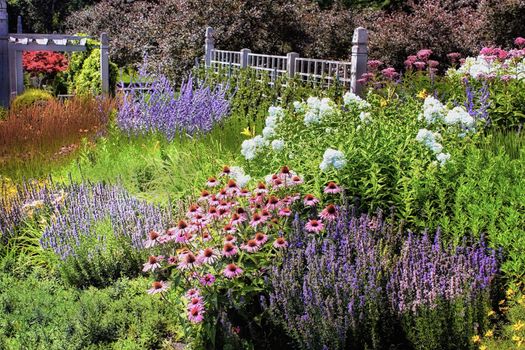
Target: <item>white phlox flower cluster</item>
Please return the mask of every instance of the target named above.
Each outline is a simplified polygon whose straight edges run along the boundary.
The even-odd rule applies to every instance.
[[[416,141],[417,141],[423,144],[431,150],[436,154],[441,152],[443,148],[441,144],[436,140],[441,137],[439,133],[435,133],[429,130],[425,129],[420,129],[416,137]]]
[[[425,100],[423,106],[423,110],[422,114],[420,114],[419,118],[420,120],[424,119],[428,124],[432,124],[439,121],[442,121],[446,112],[446,107],[438,100],[432,96],[425,97]]]
[[[271,142],[271,146],[273,150],[279,152],[283,150],[285,145],[284,141],[280,139],[276,139]]]
[[[467,128],[473,128],[475,125],[475,119],[469,114],[465,108],[461,106],[457,106],[450,110],[449,110],[444,119],[445,124],[450,125],[456,125],[458,124]]]
[[[333,114],[335,111],[335,106],[333,102],[328,98],[324,98],[320,99],[316,97],[309,97],[307,100],[306,105],[302,104],[302,107],[298,109],[304,111],[305,111],[304,121],[305,125],[318,124],[327,116]],[[295,106],[296,111],[298,110]]]
[[[367,124],[368,124],[372,121],[371,114],[370,112],[367,112],[361,111],[359,117],[362,123]]]
[[[353,106],[351,105],[355,105],[360,109],[364,109],[370,107],[370,105],[368,102],[357,95],[350,91],[347,91],[343,96],[343,101],[346,108]]]
[[[259,150],[265,147],[266,146],[268,146],[269,142],[260,135],[258,135],[254,137],[254,138],[243,141],[242,145],[241,146],[241,153],[245,158],[247,160],[251,160],[255,158]]]
[[[445,164],[451,157],[452,156],[448,153],[440,153],[436,155],[436,158],[440,165],[441,166],[445,165]]]
[[[341,151],[329,148],[324,152],[322,163],[320,163],[319,168],[324,172],[328,171],[332,167],[338,170],[342,169],[347,163],[346,157]]]
[[[278,123],[282,121],[285,114],[283,108],[274,106],[270,106],[268,110],[268,115],[265,122],[265,127],[263,130],[262,135],[258,135],[251,139],[246,140],[242,142],[241,149],[241,153],[245,158],[246,160],[250,160],[254,159],[259,151],[263,148],[270,145],[270,139],[276,135],[276,130]]]
[[[230,166],[230,175],[236,182],[239,187],[245,187],[250,180],[251,180],[251,176],[246,174],[245,173],[244,169],[241,167],[236,166],[232,166],[231,168]]]

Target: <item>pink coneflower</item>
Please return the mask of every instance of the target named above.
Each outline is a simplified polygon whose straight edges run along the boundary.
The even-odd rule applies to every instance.
[[[241,197],[250,197],[251,195],[251,193],[248,189],[244,188],[240,190],[238,194]]]
[[[303,201],[305,206],[311,207],[315,207],[319,202],[320,201],[311,194],[306,194],[304,197],[304,201]]]
[[[198,258],[197,258],[200,264],[212,264],[219,259],[219,254],[218,250],[208,247],[207,249],[201,250],[199,255]]]
[[[212,237],[208,232],[204,232],[201,237],[202,241],[205,242],[209,241],[213,238]]]
[[[224,242],[227,243],[232,243],[236,242],[236,238],[235,236],[231,234],[227,234],[224,238]]]
[[[222,254],[227,257],[230,257],[236,255],[238,251],[237,247],[231,243],[226,243],[223,247]]]
[[[371,60],[366,63],[371,71],[375,71],[384,63],[378,60]]]
[[[197,295],[190,298],[187,306],[188,310],[196,306],[204,307],[204,300],[202,296],[201,295]]]
[[[297,185],[299,185],[304,183],[304,180],[298,176],[297,175],[293,175],[295,176],[292,176],[291,180],[292,184]]]
[[[215,219],[219,217],[219,213],[217,207],[214,206],[210,206],[208,210],[208,218]]]
[[[284,186],[284,181],[279,178],[278,178],[273,181],[273,187],[274,189],[278,189]]]
[[[208,200],[209,205],[211,206],[215,206],[219,204],[220,202],[216,195],[211,195]]]
[[[243,270],[234,264],[232,263],[227,265],[223,272],[224,276],[228,278],[234,278],[241,275],[243,272]]]
[[[266,209],[262,209],[261,214],[261,215],[265,221],[270,218],[271,218],[271,213]]]
[[[220,218],[225,218],[229,216],[230,214],[230,210],[228,209],[222,208],[218,208],[218,212],[217,210],[218,216]]]
[[[200,290],[196,288],[192,288],[187,291],[185,295],[187,299],[190,299],[196,296],[199,296],[200,294]]]
[[[196,324],[201,323],[204,319],[204,312],[205,312],[203,308],[198,306],[195,306],[190,309],[188,313],[188,320],[192,323]]]
[[[187,217],[192,218],[197,214],[198,214],[202,213],[202,209],[197,205],[196,204],[192,204],[189,208],[187,213]]]
[[[330,204],[324,208],[320,214],[320,216],[323,220],[330,221],[335,220],[337,216],[337,210],[335,206],[336,205]]]
[[[245,221],[246,219],[246,217],[244,216],[242,216],[237,213],[233,213],[231,219],[230,224],[236,226]]]
[[[152,288],[151,288],[146,292],[149,294],[155,294],[165,292],[169,287],[169,283],[164,281],[156,281],[152,283]]]
[[[456,52],[452,52],[447,54],[447,58],[452,62],[450,63],[455,63],[460,59],[461,55],[460,53]]]
[[[319,220],[314,219],[310,219],[306,225],[305,224],[305,229],[309,232],[317,233],[321,232],[324,228],[324,224]]]
[[[429,49],[423,49],[417,52],[417,57],[418,59],[426,61],[430,56],[432,53],[433,52]]]
[[[274,247],[278,249],[282,249],[287,247],[288,246],[288,242],[282,237],[279,237],[274,241],[273,246]]]
[[[418,70],[423,70],[425,68],[426,64],[425,62],[419,61],[415,61],[417,62],[413,62],[413,66]]]
[[[200,283],[205,286],[210,286],[214,283],[216,278],[215,277],[213,274],[209,273],[207,274],[206,274],[200,278]]]
[[[174,265],[178,262],[178,258],[175,256],[171,256],[167,259],[167,263],[170,265]]]
[[[263,193],[259,193],[250,198],[250,203],[253,204],[263,204],[265,201],[265,194]]]
[[[231,168],[230,170],[229,166],[223,166],[223,168],[221,174],[223,176],[228,176],[231,172]]]
[[[212,188],[217,186],[219,185],[219,181],[214,177],[210,177],[209,179],[208,177],[207,185],[208,187],[212,187]]]
[[[161,267],[160,262],[161,261],[164,259],[164,256],[160,255],[158,256],[149,256],[148,261],[144,264],[143,265],[143,272],[146,272],[150,270],[153,271],[156,269]]]
[[[196,214],[192,219],[192,224],[197,227],[193,230],[197,231],[208,223],[208,221],[204,215],[202,214]]]
[[[258,213],[254,213],[250,222],[250,225],[255,228],[259,225],[263,224],[266,220],[265,217],[264,217]]]
[[[229,209],[231,208],[231,204],[228,201],[222,200],[219,203],[219,205],[217,207],[218,210],[225,209]]]
[[[177,233],[183,233],[190,232],[191,228],[190,230],[188,223],[186,221],[182,220],[180,220],[177,225],[176,230]]]
[[[281,209],[280,209],[278,213],[279,216],[284,217],[289,217],[292,213],[293,212],[289,209],[291,208],[286,207]]]
[[[407,69],[411,69],[413,65],[413,63],[416,61],[408,60],[408,59],[404,61],[404,65],[406,68]]]
[[[160,236],[160,235],[157,231],[153,230],[148,233],[148,238],[145,242],[144,240],[144,247],[146,248],[150,248],[154,246],[158,243],[158,239]]]
[[[202,192],[201,190],[201,194],[198,200],[200,202],[207,201],[209,199],[210,195],[210,194],[207,190],[203,190]]]
[[[521,37],[518,37],[514,40],[514,44],[520,48],[521,48],[525,47],[525,38]]]
[[[266,208],[269,210],[274,210],[278,208],[280,202],[278,197],[271,195],[268,199],[268,203],[267,201]]]
[[[227,184],[226,187],[226,191],[230,196],[234,196],[238,194],[239,193],[239,189],[235,181],[236,180],[230,179]]]
[[[258,244],[256,240],[252,239],[253,240],[248,240],[246,243],[241,245],[241,249],[242,249],[250,253],[252,253],[256,252],[260,249],[260,245]]]
[[[512,76],[508,75],[502,75],[500,79],[505,82],[507,82],[511,80],[512,78]]]
[[[257,244],[257,245],[261,246],[265,244],[267,242],[268,238],[269,237],[265,234],[261,232],[256,233],[256,234],[254,239]]]
[[[217,199],[222,200],[227,199],[230,195],[226,189],[224,187],[222,190],[221,188],[219,192],[216,196]]]
[[[231,234],[236,232],[236,227],[232,224],[226,224],[223,228],[223,229],[227,234]]]
[[[341,188],[334,182],[329,182],[325,188],[324,191],[324,193],[329,194],[336,194],[341,192]]]
[[[178,268],[182,270],[189,269],[193,268],[199,265],[199,262],[197,258],[193,253],[188,251],[179,255],[179,261]]]
[[[259,182],[255,191],[256,194],[264,194],[268,192],[268,191],[265,184],[263,182]]]

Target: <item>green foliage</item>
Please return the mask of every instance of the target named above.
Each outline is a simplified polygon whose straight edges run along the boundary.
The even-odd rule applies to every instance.
[[[80,95],[85,94],[97,95],[101,93],[101,84],[100,61],[100,49],[93,49],[87,58],[83,61],[81,70],[73,77],[73,85],[75,93]],[[109,83],[111,92],[115,90],[118,72],[118,68],[114,63],[110,62],[109,67],[110,82]]]
[[[55,99],[50,93],[44,90],[36,89],[29,89],[22,94],[17,96],[13,101],[11,105],[11,110],[18,111],[22,109],[27,108],[35,104],[44,104],[51,100]]]
[[[84,291],[80,291],[66,287],[57,280],[47,275],[41,270],[37,270],[26,279],[21,279],[5,274],[0,275],[0,337],[0,348],[10,350],[26,348],[31,349],[151,349],[169,348],[166,339],[177,338],[179,332],[174,313],[159,300],[152,298],[144,292],[149,283],[144,279],[129,280],[123,279],[104,289],[91,288]]]
[[[86,235],[80,238],[79,246],[75,250],[76,254],[68,256],[65,261],[61,261],[58,265],[59,271],[62,278],[68,284],[81,288],[91,286],[102,287],[110,284],[121,277],[134,277],[139,274],[141,264],[146,257],[145,254],[133,248],[130,238],[118,237],[114,234],[112,227],[111,220],[108,218],[95,224],[90,235]]]
[[[0,121],[5,120],[7,118],[9,111],[9,110],[3,107],[0,107]]]

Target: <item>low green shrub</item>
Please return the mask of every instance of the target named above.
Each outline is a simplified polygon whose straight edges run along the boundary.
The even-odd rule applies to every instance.
[[[84,291],[80,291],[66,287],[57,280],[47,275],[41,269],[36,271],[26,279],[21,279],[5,274],[0,275],[0,348],[8,350],[23,349],[151,349],[170,348],[170,339],[174,341],[180,338],[177,315],[163,305],[160,300],[154,300],[143,291],[149,283],[143,278],[133,280],[123,279],[104,289],[91,288]]]
[[[97,95],[101,93],[101,83],[100,60],[100,49],[93,49],[89,55],[84,61],[82,65],[82,68],[78,74],[74,76],[73,84],[75,93],[80,95],[85,94]],[[114,63],[110,62],[109,67],[109,88],[111,92],[115,90],[118,72],[118,68]]]
[[[34,89],[29,89],[22,94],[18,96],[12,101],[11,106],[11,110],[18,111],[36,104],[40,104],[44,105],[55,98],[48,92],[44,90]]]

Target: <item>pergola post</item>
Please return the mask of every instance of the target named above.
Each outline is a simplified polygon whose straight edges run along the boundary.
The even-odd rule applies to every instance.
[[[5,0],[0,0],[0,106],[5,108],[9,107],[10,98],[9,73],[9,65],[8,42],[8,20],[7,5]]]
[[[102,32],[100,40],[101,43],[100,48],[100,58],[101,80],[101,90],[103,94],[109,94],[109,40],[107,34]]]

